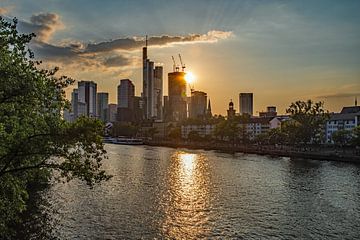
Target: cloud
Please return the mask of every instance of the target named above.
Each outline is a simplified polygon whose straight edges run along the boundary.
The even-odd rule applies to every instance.
[[[24,21],[20,21],[19,24],[19,29],[21,32],[28,33],[35,33],[37,37],[36,36],[36,41],[42,42],[44,43],[48,43],[51,39],[53,35],[56,31],[64,28],[64,25],[61,20],[59,15],[55,13],[40,13],[38,14],[32,15],[30,19],[30,22]]]
[[[4,15],[9,13],[13,10],[14,6],[9,6],[7,7],[0,7],[0,15]]]
[[[68,40],[59,45],[55,45],[37,40],[30,45],[38,58],[47,61],[58,63],[76,64],[80,66],[107,67],[113,67],[133,68],[140,67],[141,63],[134,55],[130,56],[132,52],[139,50],[143,46],[145,45],[145,38],[135,37],[121,38],[110,41],[91,44],[86,44],[82,42],[73,42]],[[148,44],[154,47],[170,47],[176,44],[203,43],[213,43],[223,39],[226,39],[232,36],[232,32],[218,31],[213,30],[208,32],[205,34],[191,34],[183,36],[171,36],[167,35],[159,36],[153,36],[148,39]],[[48,23],[43,19],[49,19],[42,17],[32,22],[36,23],[40,20],[42,26],[47,25],[53,26],[57,24],[54,20]]]
[[[351,93],[339,93],[324,95],[316,97],[318,98],[346,98],[351,97],[360,96],[360,92],[353,92]]]
[[[104,60],[103,65],[107,67],[113,67],[124,66],[129,65],[133,63],[130,58],[128,58],[122,55],[119,55],[115,56],[109,57]]]
[[[57,31],[65,28],[60,16],[55,13],[41,13],[32,15],[28,21],[23,20],[19,20],[18,30],[23,33],[34,33],[38,36],[31,42],[30,47],[34,52],[37,59],[43,60],[43,68],[49,68],[56,66],[60,67],[60,74],[70,75],[76,78],[91,77],[103,79],[117,79],[132,71],[137,68],[141,68],[141,56],[137,53],[145,44],[145,37],[132,36],[114,39],[114,40],[95,43],[86,43],[85,41],[61,40],[56,43],[50,41]],[[213,30],[203,34],[171,35],[150,36],[148,39],[148,45],[154,47],[171,47],[178,44],[213,43],[229,38],[234,34],[230,31]],[[5,17],[10,21],[9,17]]]
[[[222,31],[214,30],[208,32],[205,34],[191,34],[183,36],[171,36],[167,35],[157,36],[153,36],[148,39],[148,46],[170,46],[173,44],[199,43],[210,42],[216,42],[219,40],[227,39],[234,34],[230,31]],[[131,51],[140,48],[145,45],[145,39],[137,37],[129,37],[127,38],[121,38],[113,40],[107,42],[103,42],[92,44],[88,44],[84,52],[104,52],[116,50],[122,50]]]

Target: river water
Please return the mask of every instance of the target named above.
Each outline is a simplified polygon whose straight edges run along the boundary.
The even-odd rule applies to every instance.
[[[52,226],[51,235],[63,239],[360,239],[360,166],[347,163],[294,159],[242,154],[229,154],[212,151],[177,149],[161,147],[106,145],[109,157],[103,164],[108,173],[113,175],[112,179],[91,189],[79,181],[72,181],[68,183],[55,183],[42,194],[47,203],[43,210],[49,217],[48,224]]]

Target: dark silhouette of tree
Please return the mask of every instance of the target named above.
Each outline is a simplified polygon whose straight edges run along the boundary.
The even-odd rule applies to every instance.
[[[65,122],[62,117],[62,112],[69,107],[69,103],[66,99],[64,89],[75,81],[65,76],[56,77],[57,68],[50,70],[39,69],[40,62],[34,60],[34,55],[27,45],[35,35],[33,34],[26,35],[17,33],[17,19],[10,23],[0,17],[0,215],[0,238],[5,239],[12,235],[7,224],[17,222],[19,213],[26,209],[25,203],[28,196],[27,188],[28,183],[40,177],[47,179],[51,177],[53,172],[59,172],[61,177],[67,180],[75,178],[81,179],[91,186],[96,183],[109,178],[101,168],[101,164],[106,152],[103,147],[102,138],[104,127],[100,121],[83,117],[72,123]]]

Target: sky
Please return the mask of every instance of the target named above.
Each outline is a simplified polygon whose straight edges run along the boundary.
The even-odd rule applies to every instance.
[[[360,99],[360,1],[356,0],[304,0],[300,1],[242,0],[223,0],[169,1],[151,0],[144,1],[126,0],[0,0],[0,15],[8,19],[18,17],[20,32],[34,32],[38,35],[30,44],[37,58],[43,60],[44,67],[60,66],[60,73],[78,80],[92,80],[98,84],[98,91],[110,92],[110,102],[115,103],[117,98],[116,91],[120,79],[129,78],[134,82],[137,96],[141,94],[142,82],[141,50],[144,44],[145,35],[149,36],[148,56],[153,61],[164,66],[164,95],[167,95],[167,73],[172,71],[172,56],[177,57],[180,52],[187,70],[191,71],[196,77],[194,89],[206,92],[211,101],[213,113],[225,115],[229,100],[233,100],[236,110],[239,111],[239,92],[254,92],[254,113],[265,110],[267,106],[277,106],[278,112],[283,113],[290,103],[299,100],[324,101],[326,110],[338,112],[344,106],[354,105],[355,95]],[[74,86],[66,90],[69,97]]]

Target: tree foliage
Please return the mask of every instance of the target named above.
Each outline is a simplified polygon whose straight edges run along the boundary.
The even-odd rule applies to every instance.
[[[335,131],[332,135],[331,137],[335,144],[339,146],[346,146],[346,145],[350,144],[351,140],[352,140],[351,131],[342,129],[341,130]]]
[[[297,101],[291,104],[287,110],[286,108],[286,113],[290,114],[290,116],[293,121],[288,123],[287,129],[289,130],[288,134],[291,140],[295,142],[308,143],[318,143],[322,141],[323,136],[324,126],[329,117],[328,112],[324,108],[323,102],[316,102],[314,103],[311,99],[306,101]]]
[[[39,175],[47,178],[52,177],[51,173],[58,171],[59,175],[67,180],[78,178],[84,181],[91,186],[95,183],[109,178],[101,168],[101,162],[105,155],[101,136],[103,132],[103,126],[100,121],[83,117],[72,123],[65,122],[62,117],[62,112],[69,107],[69,103],[66,99],[64,89],[75,81],[65,76],[56,77],[57,68],[50,70],[40,69],[40,62],[34,60],[34,55],[28,47],[30,41],[35,35],[19,34],[16,27],[17,23],[16,19],[12,22],[8,22],[0,17],[0,234],[0,238],[6,238],[8,232],[7,225],[17,219],[17,215],[26,208],[25,203],[28,195],[27,184]]]

